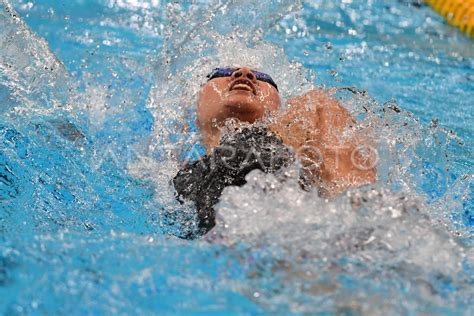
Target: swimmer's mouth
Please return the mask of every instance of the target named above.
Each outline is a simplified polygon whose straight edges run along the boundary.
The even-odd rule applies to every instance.
[[[256,94],[256,89],[252,82],[248,80],[242,79],[238,79],[233,82],[230,87],[230,91],[235,90],[244,90],[252,92],[255,96]]]

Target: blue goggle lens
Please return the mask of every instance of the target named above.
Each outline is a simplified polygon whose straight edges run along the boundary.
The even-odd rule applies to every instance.
[[[228,77],[232,76],[233,73],[239,69],[240,68],[226,67],[218,67],[220,68],[215,68],[212,72],[207,75],[208,81],[216,78],[223,77]],[[255,76],[257,80],[265,82],[275,87],[278,92],[278,88],[276,84],[271,77],[271,76],[265,73],[257,71],[252,70],[252,72]]]

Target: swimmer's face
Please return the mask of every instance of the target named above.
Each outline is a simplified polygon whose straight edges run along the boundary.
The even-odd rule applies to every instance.
[[[231,76],[213,78],[204,85],[199,95],[197,112],[198,124],[204,130],[209,131],[218,127],[228,118],[236,118],[242,121],[252,123],[263,116],[267,112],[271,112],[278,111],[280,104],[280,98],[277,89],[272,85],[262,80],[258,80],[250,68],[246,67],[242,67],[234,71]]]

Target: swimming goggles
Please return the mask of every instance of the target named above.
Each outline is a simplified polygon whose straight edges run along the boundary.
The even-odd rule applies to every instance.
[[[219,67],[214,69],[207,75],[208,81],[209,81],[215,78],[224,77],[230,77],[236,71],[240,69],[241,68],[231,67]],[[276,88],[278,92],[278,88],[276,84],[271,77],[271,76],[265,73],[253,70],[252,71],[252,72],[255,76],[257,80],[265,82],[271,85]]]

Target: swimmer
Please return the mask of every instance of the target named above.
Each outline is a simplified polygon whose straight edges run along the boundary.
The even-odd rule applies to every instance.
[[[266,172],[275,172],[299,159],[301,166],[301,184],[304,189],[316,188],[323,197],[332,197],[350,188],[375,182],[376,174],[374,152],[370,151],[365,137],[356,131],[356,122],[342,105],[325,90],[313,90],[288,100],[284,111],[280,111],[281,101],[277,85],[269,75],[246,67],[221,67],[213,70],[201,90],[197,102],[197,124],[201,131],[207,154],[201,160],[188,163],[181,169],[173,180],[178,199],[182,202],[189,200],[194,202],[198,213],[199,225],[198,236],[207,233],[215,224],[215,214],[214,207],[226,185],[245,185],[245,175],[256,168]],[[230,118],[242,126],[235,134],[222,133],[223,127]],[[187,234],[184,238],[194,238],[197,234]]]

